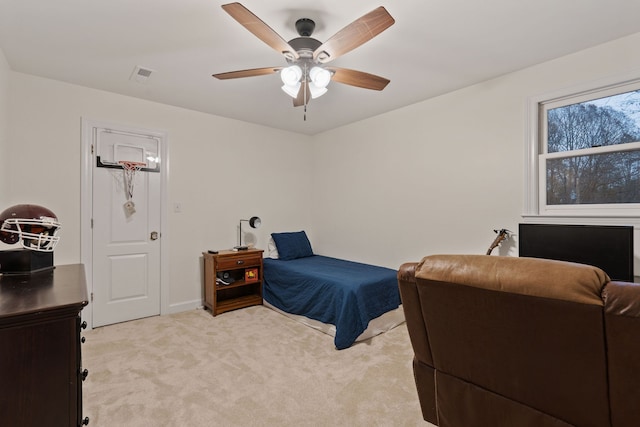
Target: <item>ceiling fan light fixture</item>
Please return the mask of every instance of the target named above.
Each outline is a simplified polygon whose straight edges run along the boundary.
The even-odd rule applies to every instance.
[[[299,92],[301,85],[300,81],[292,85],[289,85],[285,84],[281,87],[283,91],[293,98],[296,98]]]
[[[292,65],[281,70],[281,79],[284,84],[288,86],[292,86],[299,82],[302,76],[302,71],[300,67],[296,65]]]
[[[317,98],[323,95],[329,91],[326,87],[319,87],[315,84],[312,82],[308,85],[310,94],[313,99]]]
[[[321,88],[326,88],[329,83],[331,79],[331,72],[326,69],[316,66],[312,68],[309,73],[309,76],[312,82],[316,87]]]

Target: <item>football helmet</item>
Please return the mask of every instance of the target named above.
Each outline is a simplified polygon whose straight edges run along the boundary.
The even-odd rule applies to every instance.
[[[0,215],[0,241],[9,244],[15,244],[20,242],[24,248],[31,250],[45,252],[52,252],[59,240],[58,231],[62,228],[55,214],[50,210],[41,206],[29,204],[20,204],[5,209]]]

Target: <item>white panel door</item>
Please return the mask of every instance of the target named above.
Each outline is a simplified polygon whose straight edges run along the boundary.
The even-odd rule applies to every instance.
[[[134,214],[123,206],[128,201],[123,170],[116,166],[118,160],[146,161],[158,162],[158,146],[160,141],[152,136],[108,129],[95,128],[94,133],[94,156],[92,197],[93,227],[93,327],[101,326],[160,314],[160,254],[161,174],[153,171],[138,171],[134,178],[133,195],[130,200],[136,205]],[[102,155],[108,166],[98,166],[96,156]]]

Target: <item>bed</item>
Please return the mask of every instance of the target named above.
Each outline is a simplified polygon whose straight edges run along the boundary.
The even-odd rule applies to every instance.
[[[404,322],[404,315],[400,302],[396,270],[382,267],[314,254],[304,231],[292,233],[272,233],[277,253],[269,251],[270,258],[264,258],[264,286],[263,293],[265,304],[275,310],[307,325],[334,336],[335,347],[339,350],[350,347],[354,342],[360,341],[386,331]]]

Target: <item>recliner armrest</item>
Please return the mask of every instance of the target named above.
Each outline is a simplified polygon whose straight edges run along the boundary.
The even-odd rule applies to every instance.
[[[603,288],[602,297],[604,303],[608,369],[610,387],[609,391],[612,423],[613,426],[635,426],[640,418],[640,388],[637,383],[640,373],[640,284],[625,282],[610,282]]]
[[[399,287],[408,330],[414,353],[413,370],[423,417],[426,421],[437,424],[436,401],[436,389],[432,355],[428,337],[415,275],[419,263],[415,262],[401,264],[397,274]]]
[[[433,362],[424,319],[422,312],[422,307],[417,287],[415,274],[418,264],[417,262],[403,263],[399,269],[397,274],[400,293],[401,297],[409,334],[416,358],[423,363],[433,367]]]
[[[618,315],[630,317],[640,317],[640,284],[627,282],[611,281],[602,289],[602,298],[604,302],[605,313],[612,315]]]
[[[415,283],[416,279],[415,274],[418,263],[416,262],[408,262],[410,263],[405,263],[401,265],[398,271],[398,280],[406,281]]]

